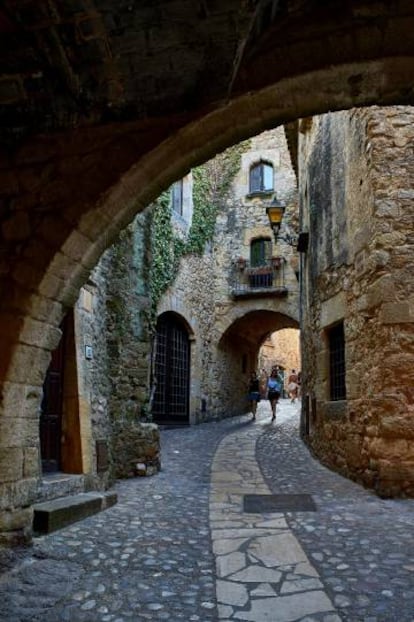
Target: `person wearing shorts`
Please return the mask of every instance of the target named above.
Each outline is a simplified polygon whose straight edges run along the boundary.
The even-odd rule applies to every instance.
[[[272,414],[272,421],[276,420],[276,406],[280,397],[282,384],[277,368],[273,368],[269,377],[267,385],[268,393],[268,398],[270,402]]]

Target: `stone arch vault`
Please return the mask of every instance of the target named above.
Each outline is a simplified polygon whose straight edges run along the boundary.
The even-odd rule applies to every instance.
[[[0,301],[0,437],[1,453],[0,476],[0,530],[10,532],[25,532],[30,524],[30,503],[38,474],[37,431],[41,387],[51,351],[61,337],[58,327],[65,310],[73,304],[92,267],[122,228],[167,186],[189,169],[228,146],[268,128],[302,117],[322,112],[372,104],[414,103],[414,6],[407,0],[390,3],[356,0],[345,3],[333,0],[320,9],[310,0],[293,9],[286,3],[247,3],[236,0],[224,0],[219,7],[205,7],[196,13],[190,3],[158,1],[153,8],[161,18],[155,27],[152,15],[138,7],[126,16],[115,3],[94,2],[94,13],[81,1],[76,13],[64,2],[58,12],[33,2],[33,11],[21,11],[9,0],[1,10],[2,63],[0,99],[1,140],[0,153],[1,296]],[[171,44],[167,61],[164,40],[168,32]],[[170,24],[187,23],[185,31]],[[20,491],[16,501],[15,487],[19,481]],[[211,40],[223,42],[211,49]],[[273,9],[262,14],[264,4]],[[150,38],[138,35],[148,30]]]

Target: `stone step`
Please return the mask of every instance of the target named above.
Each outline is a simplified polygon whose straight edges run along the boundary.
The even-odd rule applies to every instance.
[[[35,500],[35,503],[40,503],[54,499],[82,493],[88,491],[86,484],[84,475],[62,473],[56,472],[58,473],[49,473],[43,474],[39,482]]]
[[[33,529],[35,536],[52,532],[78,521],[112,506],[117,502],[117,494],[113,492],[87,492],[63,497],[39,503],[34,505]]]

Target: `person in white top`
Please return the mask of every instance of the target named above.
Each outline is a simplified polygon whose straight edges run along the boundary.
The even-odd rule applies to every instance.
[[[277,367],[274,367],[271,372],[271,374],[268,379],[267,385],[268,393],[268,398],[270,402],[272,414],[272,421],[274,421],[276,417],[276,406],[279,400],[281,392],[282,386],[282,382]]]

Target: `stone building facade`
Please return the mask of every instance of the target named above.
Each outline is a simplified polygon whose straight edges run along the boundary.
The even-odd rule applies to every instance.
[[[304,401],[302,432],[313,451],[327,465],[387,496],[414,495],[413,410],[414,362],[413,347],[414,341],[413,244],[414,109],[405,107],[381,108],[373,107],[300,120],[298,136],[298,161],[301,214],[301,229],[309,233],[308,252],[302,255],[302,287],[301,298]]]
[[[62,338],[54,354],[44,383],[40,417],[40,439],[41,476],[35,497],[37,501],[89,489],[106,490],[116,477],[137,475],[137,464],[145,465],[145,471],[152,472],[159,467],[159,436],[157,427],[143,421],[137,426],[147,394],[150,353],[150,337],[148,327],[148,239],[151,221],[150,212],[145,212],[137,216],[136,221],[121,233],[117,242],[105,253],[85,284],[73,309],[68,312],[62,325]]]
[[[275,242],[265,210],[275,194],[286,204],[283,231],[289,226],[293,232],[297,225],[297,204],[296,181],[283,129],[279,128],[251,139],[242,151],[240,164],[231,186],[231,190],[218,211],[212,239],[206,243],[204,251],[201,255],[189,254],[182,257],[177,277],[161,298],[157,311],[159,315],[171,313],[180,318],[187,329],[190,341],[190,397],[188,422],[194,423],[246,412],[246,389],[250,372],[257,368],[260,346],[272,332],[289,327],[298,327],[299,283],[295,272],[297,251],[283,241]],[[252,191],[250,185],[251,169],[261,163],[268,164],[271,182],[270,190]],[[263,273],[269,266],[271,282],[252,264],[252,245],[262,243],[269,246],[267,258],[263,262]],[[271,257],[280,261],[272,273]]]

